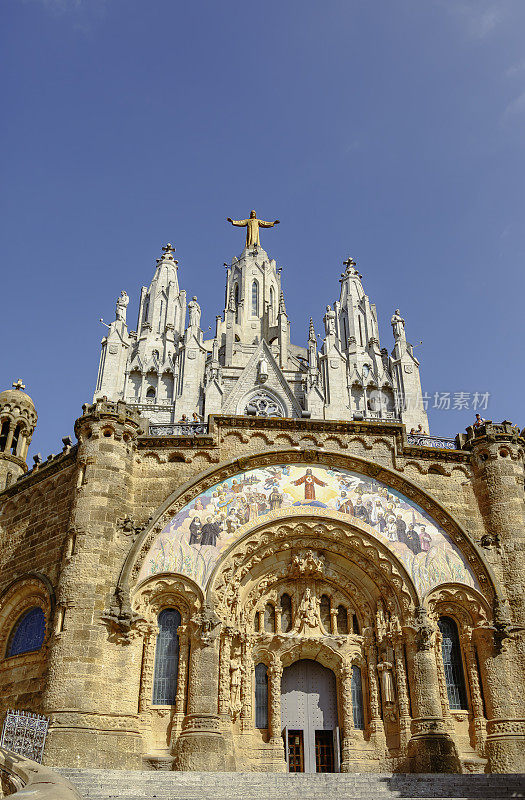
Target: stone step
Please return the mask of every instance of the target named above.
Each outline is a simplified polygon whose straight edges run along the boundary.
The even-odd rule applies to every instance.
[[[129,771],[63,768],[57,770],[74,784],[87,800],[168,800],[279,800],[383,800],[432,798],[438,800],[514,800],[525,797],[525,776],[516,774],[468,775],[434,774],[430,775],[361,773],[319,774],[295,774],[254,772],[246,773],[216,773],[145,771]]]

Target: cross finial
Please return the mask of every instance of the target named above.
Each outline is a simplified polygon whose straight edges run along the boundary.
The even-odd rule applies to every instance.
[[[348,257],[344,262],[343,260],[343,265],[347,267],[347,268],[356,266],[356,262],[355,261],[352,257]]]
[[[17,379],[19,380],[17,382],[12,384],[13,388],[17,389],[18,390],[22,390],[26,388],[21,379]]]
[[[165,246],[162,247],[162,252],[163,250],[164,256],[162,257],[167,257],[171,256],[172,255],[170,254],[175,252],[175,248],[173,247],[171,243],[168,242]]]

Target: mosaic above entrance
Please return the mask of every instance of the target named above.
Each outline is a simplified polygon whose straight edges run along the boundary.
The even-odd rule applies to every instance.
[[[165,527],[152,544],[140,571],[139,581],[157,573],[172,572],[187,575],[204,588],[212,571],[222,552],[248,531],[253,524],[281,516],[284,511],[303,508],[319,517],[328,513],[345,518],[356,518],[366,525],[371,535],[383,543],[400,559],[413,581],[421,597],[431,588],[445,582],[458,582],[477,588],[477,582],[465,559],[446,533],[422,508],[404,495],[381,482],[351,471],[300,464],[261,467],[241,473],[210,488],[188,503]]]

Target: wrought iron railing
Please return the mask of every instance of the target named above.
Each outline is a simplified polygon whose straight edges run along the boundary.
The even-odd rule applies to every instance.
[[[435,437],[424,434],[407,434],[407,442],[412,445],[445,449],[449,449],[451,450],[456,449],[455,440],[453,439],[439,437]]]
[[[36,762],[41,763],[49,722],[48,718],[30,712],[17,710],[8,710],[4,721],[0,743],[0,746]]]
[[[149,424],[149,435],[156,436],[189,436],[204,435],[208,433],[208,427],[207,423],[201,422],[191,422],[187,423],[161,424]]]

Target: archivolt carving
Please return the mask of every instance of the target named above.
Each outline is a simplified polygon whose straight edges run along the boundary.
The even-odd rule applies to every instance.
[[[156,623],[156,618],[162,609],[176,606],[181,614],[182,624],[187,624],[192,616],[202,608],[204,600],[201,590],[189,579],[181,575],[156,575],[141,584],[133,594],[131,604],[133,612],[139,615],[147,622]]]
[[[455,618],[460,628],[474,627],[486,625],[492,616],[491,609],[483,596],[475,590],[461,585],[448,584],[437,587],[426,596],[425,601],[431,617],[436,619],[440,616],[451,616]]]
[[[407,575],[389,551],[378,542],[366,541],[362,533],[336,524],[312,524],[302,521],[279,526],[277,530],[259,530],[256,538],[250,535],[233,545],[219,565],[210,582],[209,593],[213,595],[218,613],[232,625],[244,626],[252,623],[253,613],[268,600],[277,602],[278,593],[290,588],[286,582],[291,580],[291,569],[296,583],[303,582],[303,589],[320,579],[328,592],[335,589],[346,595],[345,602],[360,610],[362,624],[374,598],[382,593],[387,597],[394,613],[402,617],[418,604],[416,592]],[[322,557],[324,564],[322,578],[317,570],[302,575],[294,569],[298,553],[311,553],[313,565]],[[316,545],[316,550],[306,547],[313,538]],[[303,564],[311,560],[303,556]]]

